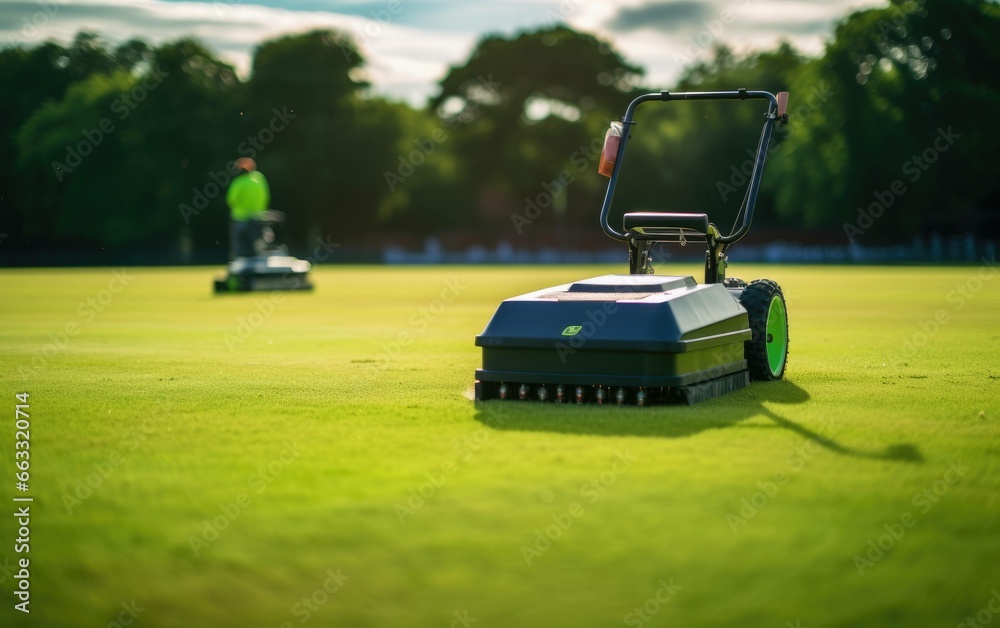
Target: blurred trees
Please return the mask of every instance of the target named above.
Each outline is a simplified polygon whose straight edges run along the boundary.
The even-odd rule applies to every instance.
[[[522,232],[526,222],[518,222],[517,215],[544,228],[562,219],[563,224],[594,225],[594,205],[603,186],[596,175],[596,159],[608,120],[621,115],[641,74],[641,69],[626,62],[608,43],[559,25],[519,35],[511,39],[491,35],[481,40],[464,65],[452,67],[441,82],[440,92],[429,104],[455,131],[454,150],[462,157],[459,178],[468,191],[466,224],[503,227],[509,236]]]
[[[779,178],[775,208],[790,221],[801,221],[807,227],[841,227],[852,241],[868,244],[890,241],[904,241],[935,231],[953,232],[987,228],[997,235],[1000,191],[994,174],[1000,164],[995,145],[1000,136],[1000,123],[991,113],[1000,102],[1000,87],[994,77],[1000,58],[1000,5],[978,0],[893,0],[887,8],[858,11],[840,22],[823,58],[810,61],[792,75],[792,116],[806,117],[806,122],[789,135],[786,149],[771,173]],[[797,93],[807,98],[796,104]]]
[[[69,86],[99,72],[111,72],[132,60],[125,51],[134,49],[134,41],[120,48],[121,54],[110,51],[92,34],[80,33],[68,48],[49,42],[30,49],[15,47],[0,50],[0,85],[3,85],[4,96],[0,101],[0,124],[3,128],[0,138],[0,212],[4,226],[0,231],[30,236],[35,235],[26,221],[33,214],[37,223],[50,225],[59,207],[55,204],[33,206],[30,196],[42,196],[45,192],[37,188],[53,185],[51,179],[26,180],[16,172],[19,150],[16,133],[42,104],[48,101],[62,98]],[[48,217],[38,215],[47,211]]]
[[[360,72],[364,62],[353,43],[342,34],[318,30],[302,35],[294,35],[261,44],[256,53],[246,95],[241,134],[251,147],[245,151],[232,144],[233,157],[245,154],[257,160],[260,168],[271,181],[273,206],[291,214],[288,226],[300,241],[351,231],[369,232],[376,224],[381,185],[380,166],[392,159],[392,145],[400,130],[394,121],[380,116],[375,126],[358,92],[366,86]]]
[[[113,249],[176,246],[185,227],[177,206],[191,202],[193,190],[203,185],[225,133],[226,110],[235,110],[235,91],[239,84],[231,67],[213,58],[212,53],[196,42],[183,40],[152,49],[136,41],[104,54],[105,61],[85,77],[69,84],[61,95],[43,100],[15,134],[18,160],[10,173],[17,178],[17,202],[24,218],[24,235],[33,241],[86,247],[103,246]],[[225,239],[226,226],[223,220],[200,245]],[[85,36],[97,48],[96,38]]]
[[[619,119],[631,97],[648,90],[639,86],[642,72],[606,42],[560,25],[510,36],[484,36],[464,63],[451,67],[425,109],[369,95],[363,56],[348,36],[328,30],[292,35],[260,44],[246,81],[197,41],[183,39],[153,47],[137,39],[112,47],[93,34],[81,33],[67,47],[55,43],[0,49],[0,81],[6,95],[0,103],[0,231],[10,234],[2,247],[154,252],[175,260],[183,250],[225,256],[228,213],[223,200],[234,158],[251,155],[271,182],[273,206],[288,213],[293,247],[313,247],[317,238],[345,242],[381,230],[426,234],[456,228],[498,239],[543,239],[572,228],[593,230],[607,181],[596,174],[596,155],[609,120]],[[839,23],[821,58],[805,59],[787,44],[741,56],[720,45],[709,60],[688,67],[671,91],[748,88],[791,92],[789,125],[777,127],[755,219],[760,226],[827,230],[834,237],[866,244],[906,241],[935,232],[975,230],[997,236],[1000,188],[995,179],[1000,122],[990,114],[1000,99],[994,75],[1000,56],[1000,7],[981,0],[894,0],[886,7],[855,12]],[[640,109],[615,210],[705,211],[726,228],[746,191],[744,176],[762,124],[760,103],[704,102],[646,105]]]

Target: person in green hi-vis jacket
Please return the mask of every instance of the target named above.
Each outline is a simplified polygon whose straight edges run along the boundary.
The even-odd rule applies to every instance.
[[[231,212],[231,216],[234,221],[245,222],[264,212],[269,208],[270,198],[269,186],[263,174],[256,170],[256,164],[252,159],[244,157],[235,161],[235,166],[241,173],[232,180],[227,192],[226,200]]]
[[[268,210],[270,201],[270,192],[266,177],[256,169],[256,163],[250,158],[244,157],[235,161],[234,166],[240,173],[230,183],[226,197],[232,221],[231,228],[231,248],[232,256],[250,257],[254,255],[253,242],[254,221],[263,218]]]

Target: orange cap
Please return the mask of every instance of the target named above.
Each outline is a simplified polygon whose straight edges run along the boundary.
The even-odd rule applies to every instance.
[[[252,172],[256,170],[256,164],[253,159],[246,157],[241,157],[235,161],[235,165],[237,169],[242,169],[248,172]]]

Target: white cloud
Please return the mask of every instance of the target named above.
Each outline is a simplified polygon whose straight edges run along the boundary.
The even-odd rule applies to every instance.
[[[0,0],[0,42],[32,44],[49,38],[67,42],[81,29],[93,30],[115,43],[137,36],[156,44],[192,34],[214,49],[246,77],[255,45],[285,33],[333,27],[355,34],[368,61],[367,76],[376,92],[422,105],[450,65],[463,62],[489,23],[494,32],[512,32],[516,27],[546,26],[556,18],[609,40],[627,59],[646,68],[645,83],[655,88],[670,87],[682,71],[682,63],[707,58],[714,44],[724,42],[739,51],[771,47],[784,38],[805,53],[820,53],[835,21],[856,8],[884,4],[883,0],[833,0],[821,3],[808,0],[726,0],[690,1],[526,0],[504,2],[461,2],[453,12],[438,3],[430,5],[404,0],[405,10],[387,20],[372,19],[378,3],[368,3],[372,9],[353,15],[321,10],[290,10],[240,2],[170,2],[162,0],[42,0],[38,2]],[[735,17],[723,25],[723,9],[730,9]],[[303,6],[337,6],[331,2],[306,2]],[[420,15],[421,10],[430,13],[435,19]],[[443,15],[457,16],[445,22]]]
[[[368,61],[366,72],[377,92],[422,105],[450,63],[458,63],[468,55],[476,41],[476,33],[440,33],[367,18],[327,12],[295,11],[238,3],[165,2],[158,0],[95,0],[68,4],[53,0],[41,4],[0,0],[0,41],[30,45],[49,39],[67,43],[79,30],[93,30],[114,43],[138,37],[157,44],[184,36],[194,36],[219,52],[219,56],[233,64],[244,77],[248,74],[254,47],[262,41],[284,34],[326,28],[336,28],[353,34]]]
[[[652,0],[626,0],[622,2],[587,2],[568,21],[573,27],[593,32],[612,42],[627,59],[642,66],[646,71],[644,83],[653,88],[669,88],[676,82],[686,64],[710,58],[713,46],[723,43],[740,52],[772,48],[784,39],[804,54],[815,55],[822,53],[825,42],[831,37],[835,22],[855,10],[887,4],[884,0],[831,0],[824,2],[809,0],[712,0],[695,2]],[[620,20],[623,14],[634,19]]]

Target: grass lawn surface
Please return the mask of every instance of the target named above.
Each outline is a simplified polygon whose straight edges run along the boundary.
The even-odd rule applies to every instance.
[[[212,296],[213,268],[0,270],[0,398],[7,407],[0,445],[6,506],[0,516],[0,579],[3,626],[269,627],[314,626],[957,626],[969,619],[999,625],[1000,565],[1000,273],[987,263],[976,268],[733,266],[735,276],[778,280],[788,299],[791,347],[786,378],[690,407],[618,407],[470,401],[480,354],[473,342],[502,298],[622,269],[618,267],[324,267],[313,273],[315,293]],[[15,416],[18,393],[30,393],[30,490],[15,490]],[[30,553],[15,553],[17,497],[30,496]],[[15,611],[18,559],[30,558],[30,615]]]

